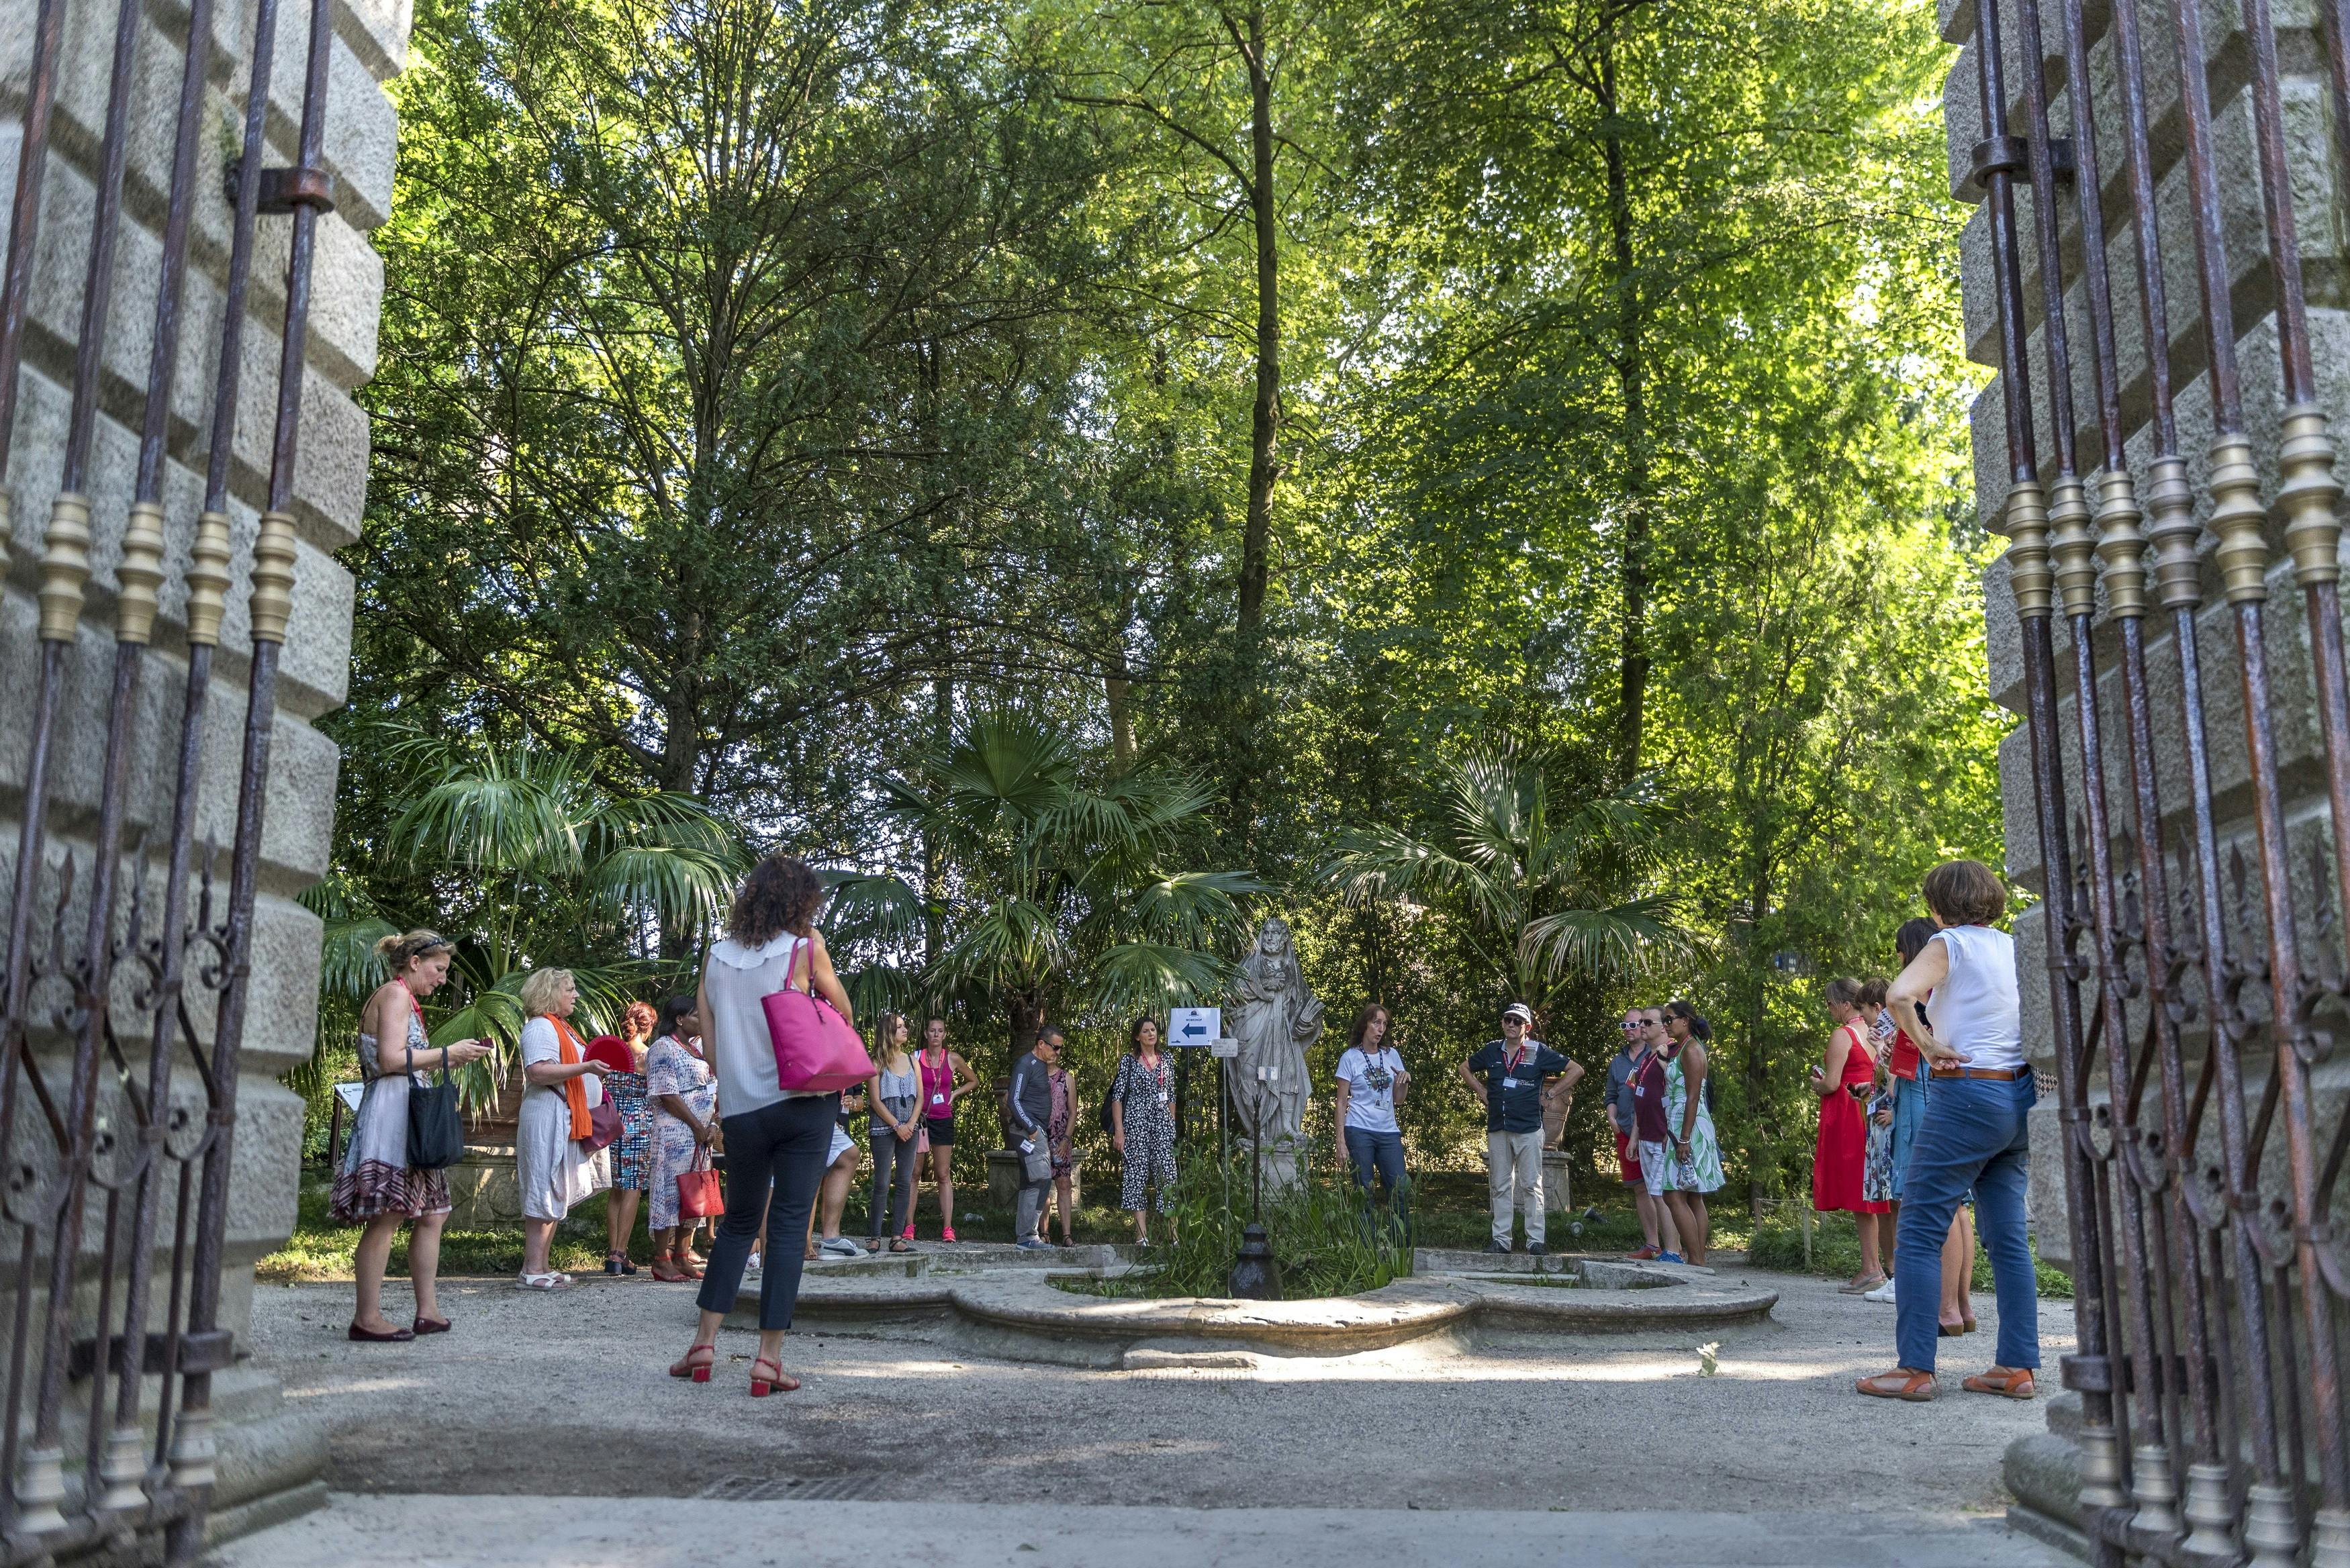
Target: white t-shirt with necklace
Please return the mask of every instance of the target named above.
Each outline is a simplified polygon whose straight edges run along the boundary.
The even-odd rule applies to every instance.
[[[1394,1049],[1383,1046],[1367,1053],[1351,1045],[1341,1056],[1335,1075],[1350,1085],[1346,1127],[1376,1133],[1395,1133],[1399,1130],[1394,1108],[1395,1082],[1404,1072],[1402,1058]]]

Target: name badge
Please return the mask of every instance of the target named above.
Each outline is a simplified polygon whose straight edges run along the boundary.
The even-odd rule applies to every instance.
[[[946,1103],[946,1095],[942,1092],[934,1092],[931,1097],[931,1103],[935,1105],[941,1105]]]
[[[1503,1087],[1506,1090],[1519,1088],[1521,1080],[1513,1077],[1505,1077],[1503,1082]]]
[[[1170,1096],[1168,1092],[1162,1090],[1157,1095],[1158,1103],[1163,1106],[1170,1104]]]
[[[1034,1143],[1024,1139],[1019,1146],[1020,1150],[1024,1155],[1034,1151]]]

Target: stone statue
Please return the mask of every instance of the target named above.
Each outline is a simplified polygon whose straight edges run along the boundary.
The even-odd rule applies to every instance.
[[[1307,991],[1286,923],[1277,918],[1266,919],[1245,961],[1233,994],[1230,1031],[1238,1044],[1233,1099],[1238,1127],[1243,1137],[1272,1147],[1298,1138],[1310,1088],[1305,1052],[1324,1029],[1324,1004]]]

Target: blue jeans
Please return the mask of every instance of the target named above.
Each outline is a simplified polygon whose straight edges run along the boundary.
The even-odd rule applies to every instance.
[[[1375,1169],[1382,1197],[1391,1196],[1405,1176],[1405,1152],[1400,1132],[1378,1132],[1349,1127],[1344,1130],[1354,1180],[1358,1187],[1368,1191]]]
[[[2036,1280],[2026,1233],[2025,1198],[2028,1178],[2028,1114],[2037,1098],[2030,1075],[2012,1082],[1948,1077],[1933,1083],[1904,1175],[1905,1192],[1897,1235],[1897,1345],[1900,1366],[1932,1372],[1938,1349],[1941,1248],[1960,1204],[1970,1188],[1974,1189],[1980,1239],[1992,1264],[1999,1316],[1996,1364],[2012,1369],[2039,1366]]]
[[[1890,1190],[1893,1200],[1901,1201],[1906,1194],[1904,1174],[1909,1151],[1916,1140],[1918,1130],[1923,1120],[1928,1085],[1928,1076],[1922,1068],[1915,1080],[1895,1080],[1894,1119],[1892,1128],[1892,1163]]]

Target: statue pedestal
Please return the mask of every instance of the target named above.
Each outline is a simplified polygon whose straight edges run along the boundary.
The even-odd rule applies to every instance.
[[[1573,1208],[1570,1188],[1568,1157],[1565,1149],[1545,1149],[1543,1154],[1543,1173],[1545,1212],[1555,1214],[1568,1213]]]
[[[1264,1147],[1259,1157],[1263,1191],[1267,1199],[1294,1188],[1303,1182],[1305,1150],[1301,1147],[1284,1139]],[[1244,1160],[1249,1158],[1253,1146],[1244,1138],[1236,1144],[1235,1148]],[[1246,1194],[1235,1194],[1235,1204],[1244,1199]]]

